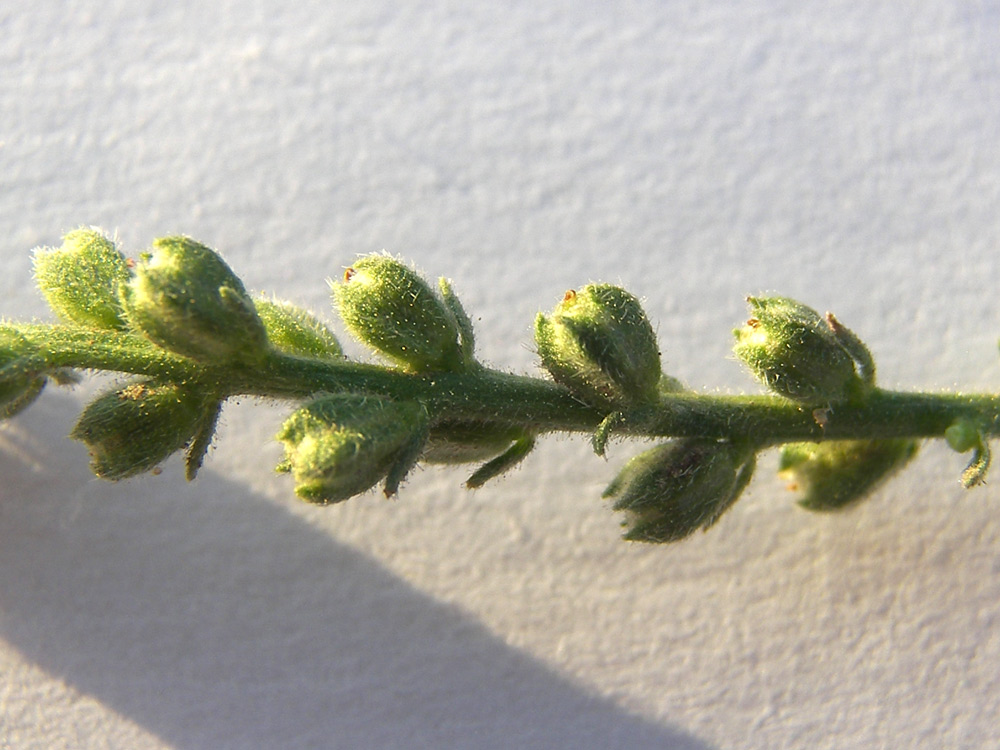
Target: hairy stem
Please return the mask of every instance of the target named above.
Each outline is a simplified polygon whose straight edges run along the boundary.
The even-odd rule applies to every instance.
[[[434,419],[466,420],[515,425],[534,433],[561,431],[593,432],[608,415],[577,400],[563,387],[546,380],[483,368],[464,373],[411,374],[371,364],[297,357],[272,351],[254,364],[209,367],[169,353],[136,334],[37,324],[10,326],[38,347],[40,363],[49,368],[65,367],[114,371],[205,383],[226,396],[245,395],[296,399],[320,392],[377,394],[400,400],[419,400]],[[941,436],[958,419],[972,420],[985,435],[1000,435],[1000,395],[908,393],[875,389],[860,404],[840,404],[831,409],[805,407],[782,397],[746,395],[733,396],[705,395],[688,392],[663,394],[656,403],[633,410],[615,432],[627,435],[748,439],[760,445],[827,439],[920,438]]]

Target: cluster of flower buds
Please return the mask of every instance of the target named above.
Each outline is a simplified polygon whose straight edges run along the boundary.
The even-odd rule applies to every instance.
[[[359,340],[407,372],[421,374],[469,372],[481,368],[474,355],[474,336],[471,321],[447,280],[440,278],[437,292],[412,268],[385,253],[361,257],[346,270],[341,281],[332,285],[333,300],[348,330]],[[519,427],[479,421],[430,420],[419,459],[426,463],[467,463],[485,461],[469,478],[465,485],[473,489],[518,464],[534,447],[534,436]],[[390,472],[386,481],[387,495],[394,492],[394,473]]]
[[[96,475],[115,480],[148,471],[177,451],[185,451],[188,478],[195,476],[212,439],[222,402],[227,398],[225,368],[257,367],[271,354],[330,361],[344,358],[339,341],[322,321],[294,305],[263,298],[251,299],[240,280],[216,251],[186,237],[161,238],[135,263],[128,261],[111,238],[92,228],[67,233],[61,248],[38,250],[35,261],[36,279],[47,301],[68,327],[135,334],[178,357],[208,366],[205,376],[191,377],[189,367],[179,380],[140,378],[99,397],[86,408],[71,435],[88,445]],[[287,450],[281,469],[294,475],[299,496],[319,503],[338,502],[382,482],[391,495],[415,462],[485,462],[467,481],[474,488],[518,463],[534,446],[534,436],[518,426],[431,419],[422,403],[363,394],[318,395],[288,418],[279,435]],[[435,292],[414,270],[385,254],[360,258],[333,288],[334,299],[350,333],[410,373],[467,372],[478,368],[471,322],[444,278]],[[26,408],[50,378],[65,381],[69,375],[38,362],[30,343],[13,328],[0,327],[0,419]]]
[[[385,253],[360,257],[332,287],[333,300],[349,332],[392,363],[391,388],[377,389],[364,365],[347,365],[338,339],[322,321],[292,304],[252,297],[218,252],[184,236],[165,237],[133,263],[100,231],[86,228],[67,233],[60,248],[38,250],[34,268],[40,290],[63,323],[52,340],[100,339],[101,357],[124,352],[140,376],[96,398],[83,412],[71,435],[89,447],[94,473],[113,481],[151,470],[168,457],[183,450],[189,479],[196,474],[212,441],[222,403],[255,371],[276,372],[301,395],[320,387],[336,390],[353,381],[358,392],[315,393],[286,419],[277,437],[286,450],[278,470],[293,475],[297,494],[313,503],[337,503],[381,484],[391,496],[416,463],[480,463],[465,484],[474,488],[511,468],[532,451],[540,425],[504,420],[501,409],[475,419],[445,413],[436,400],[419,395],[435,383],[457,394],[468,377],[492,377],[475,358],[473,324],[445,278],[434,289],[410,267]],[[601,455],[613,430],[660,434],[648,429],[667,396],[684,388],[663,372],[655,332],[639,301],[620,286],[589,284],[567,293],[550,314],[536,317],[535,339],[541,362],[573,407],[595,417],[594,450]],[[823,431],[837,412],[869,407],[875,398],[875,365],[866,346],[835,318],[784,297],[750,297],[751,318],[736,333],[735,355],[776,395],[795,402]],[[757,453],[777,441],[765,435],[746,437],[746,429],[727,438],[689,437],[671,439],[631,459],[603,494],[624,514],[627,540],[673,542],[712,525],[738,499],[754,472]],[[907,463],[917,451],[918,442],[904,437],[786,444],[779,467],[809,510],[828,511],[851,505]],[[60,366],[69,362],[37,342],[31,328],[0,323],[0,420],[27,408],[50,380],[65,385],[76,376]],[[987,438],[995,429],[994,418],[965,405],[943,435],[954,450],[974,454],[962,480],[967,487],[983,482],[991,458]],[[290,373],[325,371],[332,362],[335,385],[301,387]]]
[[[257,362],[270,350],[322,359],[341,357],[340,345],[333,334],[316,318],[291,305],[261,299],[253,302],[236,275],[215,251],[186,237],[169,237],[155,240],[151,252],[143,254],[137,264],[127,260],[111,239],[97,230],[84,228],[67,233],[60,248],[41,248],[35,255],[36,282],[51,307],[68,326],[138,334],[173,354],[206,364],[240,366]],[[94,473],[107,479],[120,479],[150,470],[172,454],[186,448],[186,474],[193,479],[211,442],[224,397],[225,383],[140,379],[100,396],[86,408],[71,435],[89,446]],[[4,377],[0,392],[5,417],[26,406],[48,378],[65,381],[66,375],[59,369],[41,375],[22,366],[19,378]],[[24,342],[15,342],[11,331],[9,347],[0,342],[0,362],[19,355],[19,362],[31,362]]]

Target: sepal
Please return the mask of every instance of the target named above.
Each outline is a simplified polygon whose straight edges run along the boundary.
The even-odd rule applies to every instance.
[[[125,323],[118,294],[118,286],[128,283],[131,273],[126,260],[112,240],[96,229],[82,228],[65,234],[61,248],[40,248],[35,252],[34,267],[37,284],[50,306],[63,321],[90,328],[112,330],[125,328]]]
[[[120,290],[128,324],[157,344],[175,353],[207,363],[221,363],[235,360],[252,361],[266,354],[267,334],[252,301],[237,276],[215,251],[189,238],[177,236],[156,239],[152,253],[141,258],[133,279]]]

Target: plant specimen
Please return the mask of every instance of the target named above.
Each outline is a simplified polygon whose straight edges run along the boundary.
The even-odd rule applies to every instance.
[[[990,461],[988,438],[1000,432],[1000,396],[992,394],[937,394],[888,391],[877,387],[873,357],[858,337],[830,314],[822,315],[795,300],[779,297],[750,297],[750,318],[736,333],[735,354],[771,394],[715,396],[693,392],[662,371],[657,337],[637,298],[618,286],[594,283],[569,291],[550,314],[537,316],[534,342],[548,378],[514,375],[484,366],[476,359],[473,324],[445,278],[434,288],[403,262],[384,254],[361,257],[331,286],[334,303],[348,331],[387,361],[384,365],[346,359],[334,334],[317,317],[291,304],[252,296],[217,252],[185,236],[156,239],[151,250],[132,262],[103,232],[86,228],[67,233],[61,247],[36,251],[35,277],[59,324],[0,322],[0,419],[10,418],[32,404],[49,380],[61,386],[78,382],[80,369],[124,373],[128,378],[87,405],[70,435],[88,445],[95,474],[114,481],[153,470],[168,456],[183,451],[187,477],[194,479],[212,442],[222,404],[233,396],[250,395],[290,401],[296,405],[277,435],[286,452],[277,470],[291,474],[298,496],[315,503],[338,503],[381,484],[386,496],[394,495],[417,462],[475,465],[465,484],[474,489],[522,462],[542,435],[557,432],[589,433],[595,453],[602,456],[611,438],[658,438],[663,441],[631,459],[603,493],[622,514],[625,539],[647,542],[675,541],[712,525],[746,488],[762,450],[781,449],[780,469],[797,486],[802,507],[820,512],[840,509],[857,501],[913,458],[922,439],[943,438],[955,451],[972,453],[961,480],[967,488],[983,483]]]

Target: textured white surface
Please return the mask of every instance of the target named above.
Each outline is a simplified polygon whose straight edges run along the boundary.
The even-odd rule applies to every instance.
[[[0,315],[19,319],[47,314],[30,284],[30,249],[83,222],[113,229],[133,254],[158,235],[182,231],[220,248],[249,285],[328,311],[326,284],[355,254],[384,248],[412,259],[429,275],[449,275],[475,319],[485,360],[530,372],[530,321],[568,288],[592,279],[621,282],[646,299],[673,373],[695,386],[735,391],[753,387],[727,353],[747,292],[777,291],[838,312],[874,349],[886,386],[996,388],[1000,227],[1000,12],[987,2],[532,3],[452,4],[229,2],[6,3],[0,14]],[[584,441],[549,441],[515,474],[472,495],[460,489],[461,474],[437,469],[418,472],[394,504],[370,496],[328,510],[305,507],[270,469],[279,452],[270,440],[283,411],[246,402],[227,410],[219,444],[198,482],[186,486],[174,461],[160,475],[111,486],[88,477],[85,450],[63,438],[93,384],[71,393],[51,393],[0,432],[0,748],[472,747],[697,748],[988,747],[1000,743],[1000,497],[994,485],[967,494],[956,486],[963,459],[932,446],[912,469],[854,512],[831,518],[802,514],[764,466],[746,498],[710,533],[666,549],[624,545],[599,490],[633,448],[616,444],[607,464],[589,455]]]

